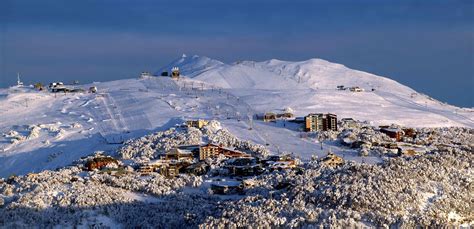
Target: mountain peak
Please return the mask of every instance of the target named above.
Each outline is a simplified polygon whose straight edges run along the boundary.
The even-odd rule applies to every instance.
[[[170,71],[171,68],[176,67],[180,69],[181,74],[191,77],[201,73],[206,70],[212,68],[225,65],[223,62],[204,56],[194,55],[190,57],[183,53],[182,57],[175,60],[155,73],[157,75],[164,71]]]

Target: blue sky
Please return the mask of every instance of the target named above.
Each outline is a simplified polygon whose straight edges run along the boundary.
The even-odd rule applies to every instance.
[[[79,1],[51,0],[1,0],[0,8],[0,87],[14,83],[16,72],[21,72],[26,82],[61,80],[67,82],[77,79],[82,82],[101,81],[134,77],[143,70],[154,71],[184,53],[203,55],[229,62],[245,59],[258,61],[274,58],[286,60],[303,60],[311,58],[320,58],[343,64],[349,67],[389,77],[440,100],[459,106],[474,107],[474,1],[410,1],[370,0],[346,1],[342,0],[284,1],[275,0],[259,1],[206,1],[165,1],[83,0]]]

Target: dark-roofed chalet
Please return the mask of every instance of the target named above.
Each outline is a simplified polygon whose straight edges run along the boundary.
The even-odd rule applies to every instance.
[[[380,131],[381,132],[385,134],[391,138],[396,140],[397,141],[401,141],[403,133],[403,131],[397,128],[381,128]]]

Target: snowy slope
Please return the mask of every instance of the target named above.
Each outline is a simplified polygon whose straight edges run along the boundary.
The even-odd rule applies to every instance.
[[[274,59],[262,62],[242,61],[231,64],[223,64],[222,62],[205,57],[194,56],[190,57],[183,55],[183,57],[171,63],[168,68],[176,66],[185,69],[184,74],[192,79],[205,82],[227,90],[231,94],[242,98],[243,102],[248,104],[255,112],[266,112],[290,107],[294,109],[297,115],[304,115],[311,112],[332,112],[344,117],[350,117],[362,120],[372,121],[376,124],[384,124],[397,123],[409,126],[427,126],[431,127],[444,126],[473,126],[473,109],[463,109],[445,104],[420,93],[391,79],[356,70],[350,69],[342,65],[319,59],[311,59],[306,61],[296,62],[282,61]],[[337,85],[348,87],[357,86],[363,88],[365,92],[356,93],[336,90]],[[203,62],[206,67],[203,72]]]
[[[184,56],[174,61],[169,65],[159,71],[170,69],[175,66],[180,68],[183,75],[198,80],[210,83],[223,88],[264,89],[268,89],[291,90],[303,88],[310,89],[334,89],[339,85],[343,85],[347,87],[358,86],[366,90],[376,89],[377,90],[392,91],[397,93],[406,94],[415,93],[415,91],[390,79],[364,72],[350,69],[340,64],[333,63],[319,59],[311,59],[306,61],[296,62],[283,61],[274,59],[262,62],[246,61],[242,61],[231,64],[225,64],[219,61],[204,57],[195,56],[190,57],[183,55]]]
[[[377,90],[388,90],[406,94],[415,92],[415,91],[390,79],[364,72],[350,69],[340,64],[333,63],[320,59],[311,59],[306,61],[296,62],[281,61],[273,59],[273,60],[255,63],[255,66],[262,68],[280,75],[284,75],[299,81],[302,84],[314,89],[334,89],[339,85],[343,85],[347,87],[358,86],[366,90],[376,89]]]
[[[0,173],[0,177],[50,169],[69,164],[74,160],[98,150],[114,151],[123,140],[144,135],[153,131],[166,129],[191,118],[217,119],[237,137],[268,146],[273,153],[292,152],[307,160],[312,154],[322,155],[326,152],[319,149],[319,144],[300,137],[299,127],[277,123],[250,122],[249,117],[258,112],[281,110],[288,107],[292,108],[298,117],[313,112],[333,112],[341,118],[348,117],[369,121],[374,124],[397,124],[416,127],[474,126],[474,113],[472,109],[462,109],[439,102],[387,78],[349,69],[341,65],[315,59],[299,62],[271,60],[262,62],[245,61],[228,65],[206,57],[192,56],[183,56],[157,72],[179,66],[184,76],[178,82],[166,77],[121,80],[92,84],[98,87],[100,93],[52,94],[45,92],[38,92],[28,87],[0,89]],[[375,92],[368,91],[357,93],[335,90],[336,85],[359,86],[367,89],[376,88]],[[349,158],[356,152],[346,152]],[[86,88],[92,85],[81,85]]]

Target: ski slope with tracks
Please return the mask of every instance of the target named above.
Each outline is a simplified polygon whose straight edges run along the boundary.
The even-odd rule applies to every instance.
[[[442,127],[455,126],[474,127],[474,114],[473,109],[455,107],[438,101],[387,78],[355,70],[319,59],[297,62],[271,60],[262,62],[244,61],[228,64],[205,57],[193,56],[183,56],[156,72],[176,66],[180,68],[183,75],[178,81],[167,77],[150,77],[142,79],[129,79],[83,85],[85,89],[93,85],[99,89],[98,93],[53,94],[48,92],[40,92],[28,87],[13,87],[0,90],[0,177],[57,168],[66,165],[79,158],[99,150],[113,152],[123,141],[155,131],[169,128],[181,123],[185,120],[198,118],[218,120],[237,137],[268,146],[273,153],[291,152],[306,160],[313,155],[323,155],[330,149],[348,159],[361,160],[355,152],[339,148],[338,144],[329,142],[321,151],[320,143],[303,138],[299,126],[285,122],[267,123],[250,119],[254,114],[291,108],[298,117],[309,113],[330,112],[337,114],[339,118],[352,118],[378,125],[396,124],[413,127]],[[359,86],[366,92],[355,92],[336,90],[338,84],[348,87]],[[364,158],[368,161],[376,161],[380,158]]]

